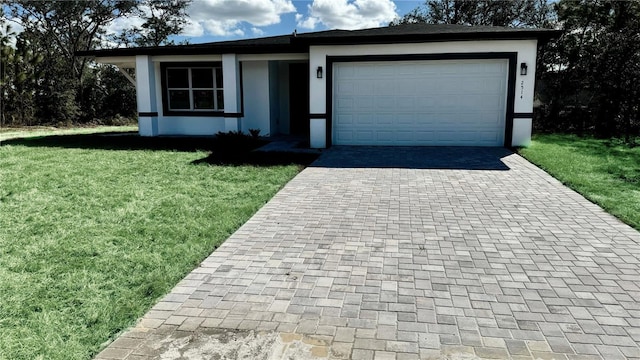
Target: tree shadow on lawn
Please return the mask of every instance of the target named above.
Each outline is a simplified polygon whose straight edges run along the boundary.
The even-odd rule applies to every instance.
[[[202,159],[195,160],[191,164],[202,164],[236,166],[242,166],[246,165],[257,166],[298,165],[307,166],[317,159],[320,154],[304,153],[251,151],[266,144],[268,140],[247,137],[242,139],[220,139],[213,136],[205,137],[182,137],[178,136],[156,137],[139,137],[135,131],[126,133],[113,133],[56,135],[6,140],[1,142],[0,146],[15,146],[110,150],[149,150],[189,152],[208,151],[210,155]]]
[[[303,167],[308,166],[318,158],[319,154],[287,152],[271,152],[255,151],[241,152],[243,151],[214,150],[208,157],[193,161],[192,164],[204,164],[226,166],[276,166],[297,165]]]
[[[116,132],[112,133],[86,134],[55,135],[13,139],[0,142],[0,146],[14,145],[32,147],[47,147],[70,148],[105,150],[171,150],[191,152],[213,150],[220,147],[213,136],[209,137],[142,137],[137,135],[137,132]]]

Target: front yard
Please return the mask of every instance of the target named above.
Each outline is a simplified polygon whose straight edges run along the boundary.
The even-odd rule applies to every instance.
[[[614,140],[607,140],[587,139],[569,135],[540,135],[535,137],[531,147],[518,151],[528,160],[537,165],[562,182],[628,224],[640,230],[640,147],[633,148]]]
[[[253,214],[302,168],[298,165],[269,165],[257,166],[238,164],[212,166],[198,161],[206,157],[207,152],[195,150],[199,143],[169,139],[149,141],[133,136],[108,137],[95,134],[16,139],[2,142],[0,155],[0,359],[88,359],[98,352],[102,344],[129,326]]]

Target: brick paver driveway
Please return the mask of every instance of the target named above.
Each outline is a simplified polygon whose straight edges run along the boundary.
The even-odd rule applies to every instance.
[[[257,358],[272,359],[291,358],[414,359],[534,358],[547,359],[601,358],[608,359],[640,357],[640,235],[531,164],[505,149],[453,148],[334,148],[324,153],[315,166],[305,169],[146,315],[138,324],[108,347],[98,357],[137,359]]]

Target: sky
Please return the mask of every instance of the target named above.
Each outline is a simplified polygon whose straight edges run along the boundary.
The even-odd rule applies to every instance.
[[[193,0],[187,11],[189,20],[182,34],[173,39],[179,41],[186,39],[191,43],[198,43],[291,34],[295,29],[299,33],[332,29],[356,29],[385,26],[396,17],[401,16],[420,5],[424,4],[424,0],[308,0],[304,1],[288,0]],[[140,25],[142,20],[135,18],[116,19],[108,28],[108,32],[117,32],[132,25]]]

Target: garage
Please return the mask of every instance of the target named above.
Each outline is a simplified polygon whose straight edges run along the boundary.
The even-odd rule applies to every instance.
[[[474,146],[503,146],[505,141],[507,85],[509,63],[507,59],[466,59],[460,60],[376,61],[350,62],[337,62],[333,64],[333,110],[332,142],[336,145]]]

